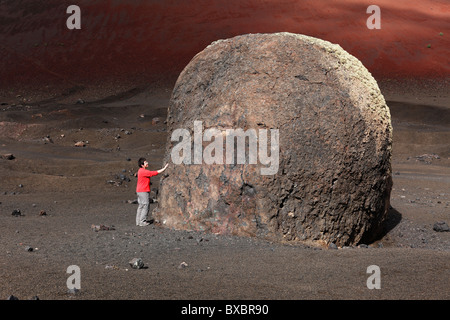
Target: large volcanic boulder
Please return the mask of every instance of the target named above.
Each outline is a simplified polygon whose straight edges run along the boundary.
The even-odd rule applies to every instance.
[[[287,33],[271,34],[249,34],[215,42],[194,57],[179,76],[173,91],[168,112],[168,140],[165,159],[171,164],[161,179],[159,203],[153,214],[161,224],[178,229],[202,230],[216,233],[257,236],[274,241],[318,240],[339,245],[350,245],[373,239],[380,230],[389,208],[391,185],[391,155],[392,133],[389,110],[375,80],[360,62],[337,45],[311,37]],[[244,132],[247,137],[244,144],[232,135]],[[235,144],[226,145],[230,136]]]

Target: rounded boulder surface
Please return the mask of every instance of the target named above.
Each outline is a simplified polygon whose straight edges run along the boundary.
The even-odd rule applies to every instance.
[[[375,80],[361,62],[337,45],[316,38],[290,33],[250,34],[214,42],[194,57],[181,73],[172,92],[167,119],[168,137],[165,160],[171,164],[161,177],[159,203],[153,214],[156,220],[167,227],[205,231],[215,233],[254,236],[274,241],[316,241],[335,244],[339,246],[356,244],[373,240],[380,232],[388,211],[392,184],[391,162],[392,129],[389,110]],[[244,132],[244,145],[232,136]]]

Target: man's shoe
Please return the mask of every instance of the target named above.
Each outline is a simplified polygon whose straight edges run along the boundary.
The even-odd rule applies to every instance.
[[[146,221],[141,223],[140,222],[139,226],[146,226],[150,225],[150,223]]]

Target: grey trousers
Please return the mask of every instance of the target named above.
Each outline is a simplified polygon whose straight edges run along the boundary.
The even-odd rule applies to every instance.
[[[136,217],[136,225],[139,225],[147,220],[148,217],[150,200],[149,192],[137,192],[138,207]]]

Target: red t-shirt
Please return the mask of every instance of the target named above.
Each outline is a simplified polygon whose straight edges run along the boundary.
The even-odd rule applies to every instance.
[[[151,171],[144,168],[140,168],[138,171],[138,178],[137,183],[136,192],[150,192],[150,178],[153,176],[159,175],[157,171]]]

